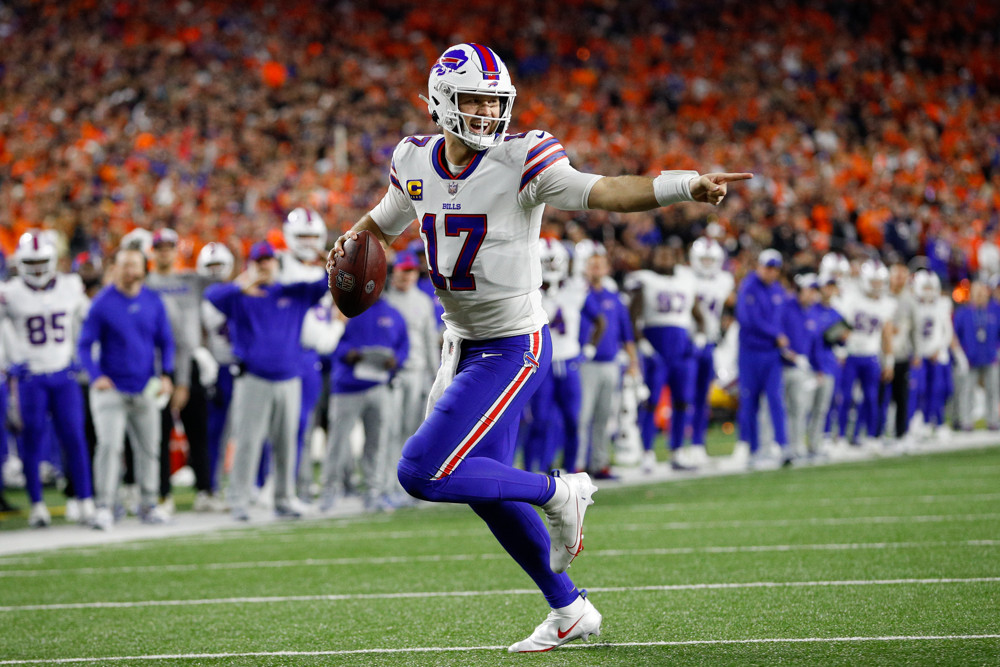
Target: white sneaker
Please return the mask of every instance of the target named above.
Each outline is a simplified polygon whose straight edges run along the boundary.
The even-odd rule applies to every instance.
[[[93,523],[93,528],[99,530],[108,531],[112,530],[114,523],[114,516],[111,509],[106,507],[99,507],[96,511]]]
[[[161,510],[160,511],[168,517],[170,517],[174,515],[176,511],[176,507],[172,495],[168,495],[157,507]]]
[[[510,646],[507,652],[544,652],[577,639],[587,640],[591,636],[600,636],[602,617],[591,602],[581,595],[575,602],[566,607],[552,610],[541,624],[537,626],[529,637]]]
[[[222,500],[206,491],[199,491],[196,495],[192,508],[196,512],[217,512],[224,511],[225,505]]]
[[[696,467],[705,467],[711,462],[705,446],[703,445],[691,445],[686,448],[687,452],[687,458],[686,463],[691,466]]]
[[[93,525],[96,514],[96,509],[93,497],[79,501],[79,509],[80,511],[78,520],[77,520],[80,525],[88,526]]]
[[[647,450],[642,453],[641,465],[642,471],[646,474],[651,474],[656,470],[657,460],[654,450]]]
[[[80,521],[81,515],[81,509],[80,502],[75,498],[67,498],[64,511],[64,517],[67,522],[76,522]]]
[[[51,516],[44,502],[40,501],[32,504],[30,511],[28,523],[30,527],[37,528],[48,527],[51,523]]]
[[[170,519],[170,515],[159,505],[151,505],[140,508],[138,515],[141,522],[145,524],[157,525],[169,523]]]
[[[550,538],[550,567],[555,574],[565,572],[575,558],[583,549],[583,524],[586,508],[594,502],[592,496],[598,490],[587,473],[577,473],[553,478],[557,486],[561,481],[565,486],[561,494],[559,488],[549,503],[558,503],[552,507],[542,506],[548,519]]]

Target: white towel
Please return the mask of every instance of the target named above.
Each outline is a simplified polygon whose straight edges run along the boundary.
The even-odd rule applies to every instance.
[[[456,373],[460,357],[460,352],[462,339],[446,328],[443,337],[443,343],[440,366],[428,396],[425,418],[429,417],[437,401],[451,383]]]

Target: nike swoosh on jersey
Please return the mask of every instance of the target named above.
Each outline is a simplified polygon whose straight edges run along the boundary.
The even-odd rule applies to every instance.
[[[482,358],[494,357],[498,356],[502,356],[502,354],[500,353],[482,353]]]
[[[583,617],[582,614],[574,623],[574,624],[564,631],[560,628],[557,628],[557,637],[560,639],[564,639],[578,624]]]

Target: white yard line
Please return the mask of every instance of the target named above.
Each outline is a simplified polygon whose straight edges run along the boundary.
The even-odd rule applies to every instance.
[[[433,647],[379,648],[344,650],[217,653],[140,655],[75,658],[0,660],[0,665],[63,664],[105,662],[125,662],[179,660],[204,660],[242,658],[307,657],[435,653],[450,653],[476,651],[502,651],[508,647],[496,645],[492,646]],[[640,642],[616,642],[566,645],[558,649],[596,650],[610,648],[735,645],[774,644],[895,642],[970,641],[1000,639],[999,634],[978,634],[974,635],[910,635],[855,637],[761,638],[687,640]]]
[[[0,612],[51,611],[62,610],[167,607],[243,604],[265,604],[299,602],[329,602],[373,600],[422,599],[464,597],[526,595],[537,595],[537,589],[509,589],[488,591],[444,591],[276,596],[262,596],[176,600],[154,600],[65,603],[0,606]],[[773,581],[660,585],[623,587],[588,587],[590,593],[672,592],[679,591],[722,590],[765,588],[774,589],[789,588],[889,586],[1000,583],[1000,577],[971,577],[967,578],[921,578],[866,580],[840,580],[777,582]]]
[[[39,577],[112,575],[146,573],[176,573],[180,572],[273,569],[313,567],[363,566],[414,563],[462,562],[510,559],[505,553],[493,552],[476,554],[447,554],[368,557],[317,558],[264,561],[247,561],[129,566],[91,567],[19,570],[0,570],[0,578],[26,578]],[[987,548],[1000,546],[1000,540],[984,539],[980,540],[897,542],[759,545],[682,547],[659,548],[587,550],[588,559],[605,557],[672,556],[677,555],[828,551],[854,551],[941,548]]]

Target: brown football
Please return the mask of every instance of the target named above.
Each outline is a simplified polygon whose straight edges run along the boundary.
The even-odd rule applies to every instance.
[[[377,301],[383,289],[387,273],[386,257],[381,244],[370,231],[363,231],[358,234],[357,240],[348,239],[344,244],[344,256],[335,255],[333,249],[328,256],[327,267],[329,289],[339,310],[347,317],[354,317],[361,314]]]

